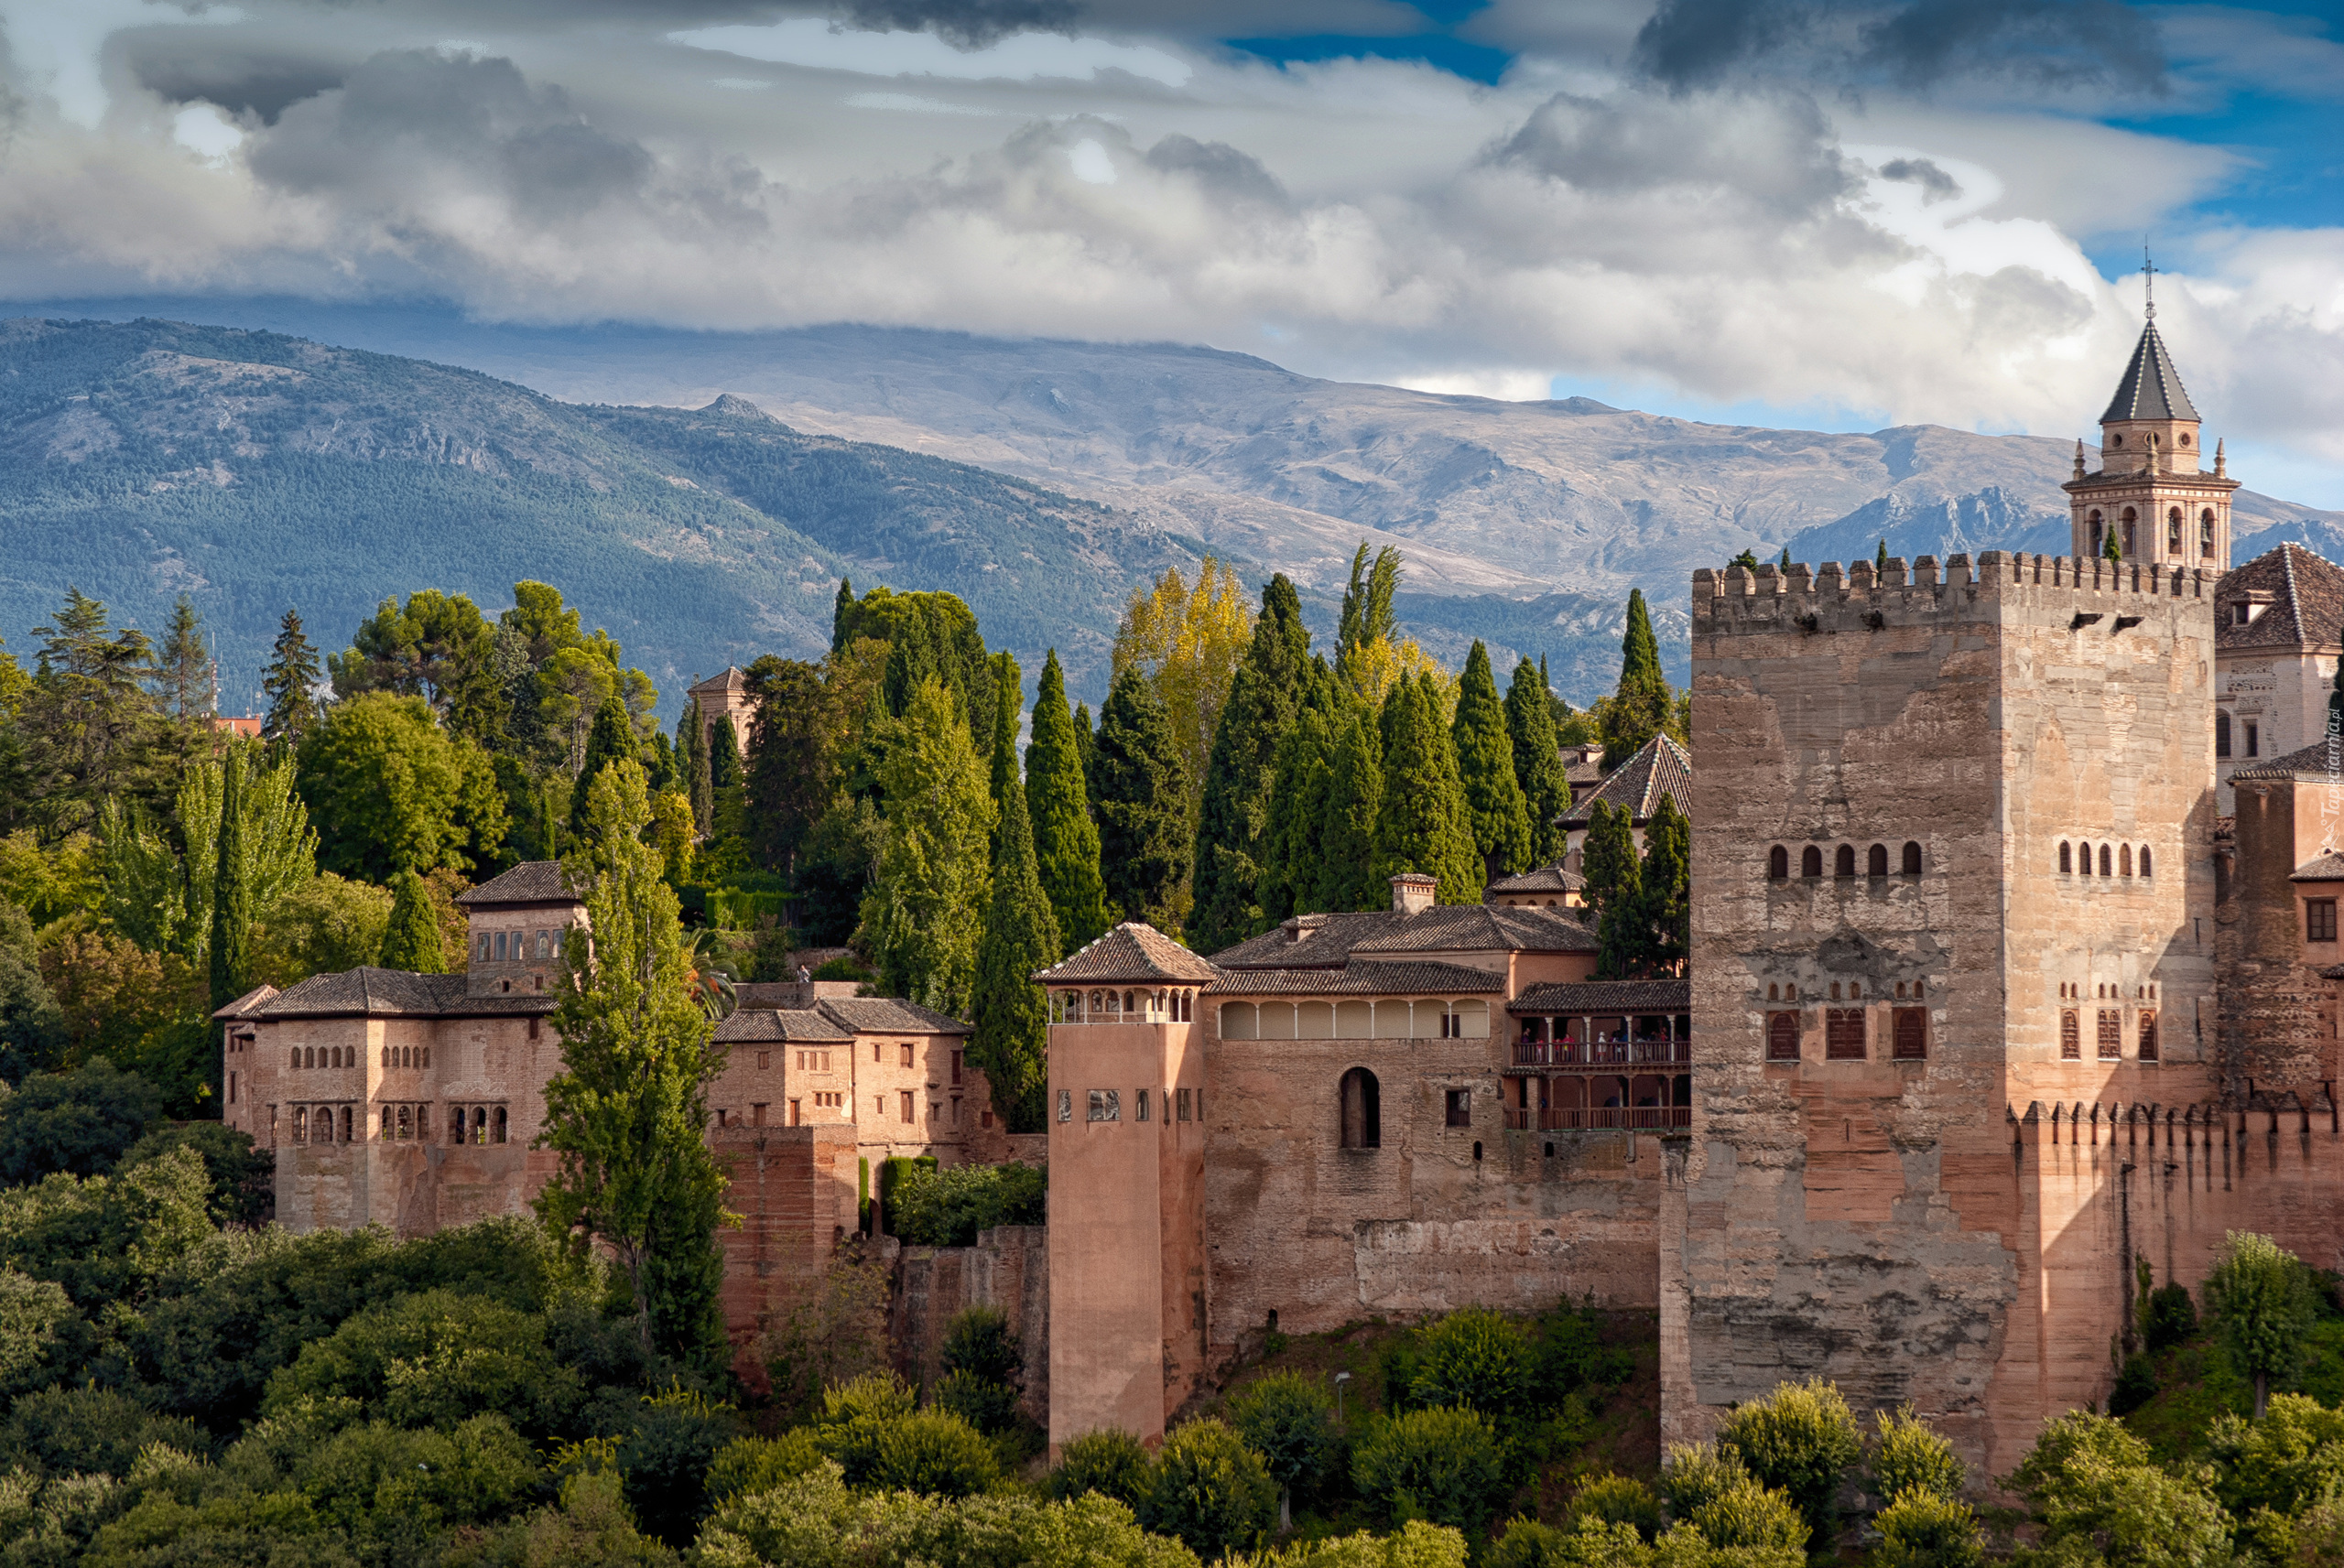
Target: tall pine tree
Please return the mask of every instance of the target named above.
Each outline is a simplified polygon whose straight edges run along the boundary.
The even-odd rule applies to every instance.
[[[1603,706],[1604,767],[1608,770],[1622,763],[1669,724],[1674,707],[1673,696],[1661,668],[1656,640],[1641,589],[1631,589],[1623,639],[1622,673],[1616,692]]]
[[[1013,767],[1005,784],[992,869],[992,898],[977,955],[969,1060],[986,1075],[993,1104],[1013,1133],[1040,1132],[1046,1130],[1047,1013],[1045,993],[1031,981],[1033,974],[1058,961],[1064,951],[1050,903],[1039,881],[1024,786]]]
[[[938,678],[926,676],[915,688],[894,741],[879,763],[879,782],[886,802],[887,827],[873,881],[862,903],[857,945],[877,961],[884,991],[953,1015],[969,1006],[974,984],[978,935],[990,900],[991,849],[996,814],[988,786],[988,761],[972,745],[957,700]]]
[[[158,695],[173,717],[184,720],[211,716],[215,708],[214,665],[202,629],[202,622],[188,594],[178,595],[161,648],[157,674]]]
[[[224,761],[210,949],[211,1010],[216,1011],[253,988],[251,942],[255,899],[245,836],[246,816],[244,802],[246,762],[239,748],[231,748]]]
[[[1050,902],[1059,935],[1068,951],[1078,949],[1106,931],[1108,921],[1103,903],[1099,832],[1091,812],[1088,785],[1074,720],[1068,710],[1062,671],[1054,649],[1047,655],[1038,687],[1026,764],[1025,795],[1031,819],[1033,847],[1039,881]]]
[[[1274,925],[1293,914],[1314,911],[1321,876],[1320,840],[1327,808],[1336,728],[1346,713],[1336,677],[1323,657],[1314,656],[1308,668],[1302,705],[1279,746],[1269,805],[1270,815],[1263,876],[1256,896],[1265,924]]]
[[[1386,700],[1382,720],[1384,773],[1382,802],[1373,838],[1373,880],[1380,883],[1401,872],[1420,872],[1436,878],[1438,901],[1443,903],[1479,903],[1485,885],[1450,733],[1441,720],[1441,697],[1430,674],[1397,683]]]
[[[262,729],[265,739],[288,746],[297,745],[316,723],[320,712],[315,694],[321,678],[321,664],[317,650],[307,638],[298,611],[289,608],[283,616],[262,687],[270,703]]]
[[[1276,751],[1297,711],[1308,661],[1308,637],[1296,590],[1282,573],[1266,586],[1251,645],[1232,683],[1209,756],[1195,849],[1193,914],[1189,925],[1197,949],[1210,952],[1264,929],[1255,894],[1261,880]]]
[[[1101,871],[1112,917],[1145,923],[1177,937],[1180,929],[1180,897],[1188,869],[1181,762],[1162,708],[1137,668],[1126,668],[1114,681],[1101,714],[1094,747],[1091,784],[1101,842]]]
[[[1478,638],[1472,644],[1460,686],[1451,733],[1476,849],[1485,866],[1485,881],[1529,868],[1532,830],[1523,794],[1516,776],[1515,752],[1485,646]]]
[[[1335,739],[1320,825],[1318,885],[1309,903],[1316,911],[1348,912],[1389,907],[1390,887],[1375,881],[1373,860],[1374,841],[1384,793],[1384,758],[1378,717],[1349,698],[1332,722]]]
[[[412,871],[402,871],[393,878],[394,901],[379,961],[384,968],[434,975],[447,971],[444,941],[438,915],[425,881]]]
[[[613,762],[635,756],[635,743],[631,722],[623,701],[616,695],[607,697],[598,711],[586,745],[583,762],[572,789],[572,809],[568,830],[573,841],[583,838],[589,830],[589,814],[591,786],[595,777]]]
[[[1525,659],[1516,664],[1506,697],[1505,715],[1514,747],[1516,774],[1524,796],[1532,838],[1531,857],[1533,865],[1558,865],[1567,850],[1567,834],[1558,823],[1571,805],[1567,773],[1561,760],[1549,695],[1541,679],[1542,670]]]

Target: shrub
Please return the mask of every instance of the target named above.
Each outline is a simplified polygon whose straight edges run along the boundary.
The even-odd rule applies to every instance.
[[[1067,1500],[1091,1491],[1136,1508],[1146,1496],[1150,1483],[1150,1460],[1138,1440],[1121,1429],[1103,1429],[1071,1439],[1061,1446],[1059,1465],[1050,1472],[1044,1484],[1047,1496]]]
[[[1874,1521],[1883,1538],[1870,1558],[1872,1568],[1980,1568],[1984,1560],[1980,1534],[1972,1510],[1948,1493],[1916,1489],[1897,1492]]]
[[[1443,1408],[1413,1411],[1378,1423],[1360,1445],[1353,1458],[1353,1482],[1360,1493],[1397,1520],[1419,1516],[1476,1535],[1503,1492],[1503,1450],[1489,1420],[1472,1409]]]
[[[929,1407],[954,1414],[981,1433],[991,1436],[1015,1425],[1019,1412],[1017,1390],[1010,1385],[967,1370],[955,1370],[941,1378],[930,1393]]]
[[[1414,1374],[1408,1389],[1408,1401],[1421,1408],[1466,1407],[1497,1418],[1514,1412],[1526,1402],[1532,1367],[1528,1338],[1517,1325],[1484,1308],[1468,1307],[1444,1315],[1425,1328],[1418,1336]]]
[[[2241,1520],[2264,1509],[2285,1516],[2298,1512],[2327,1491],[2344,1497],[2344,1411],[2327,1409],[2305,1395],[2275,1394],[2264,1418],[2250,1423],[2228,1414],[2217,1417],[2208,1435],[2208,1455],[2218,1468],[2217,1494],[2225,1508]]]
[[[993,1449],[971,1424],[950,1411],[932,1409],[877,1424],[863,1482],[878,1488],[961,1498],[988,1489],[1000,1478]]]
[[[2126,1415],[2146,1404],[2156,1393],[2159,1384],[2154,1366],[2146,1356],[2134,1355],[2126,1358],[2121,1368],[2108,1401],[2109,1414],[2119,1416]]]
[[[1009,1328],[1006,1314],[997,1308],[981,1305],[964,1309],[949,1323],[941,1351],[942,1366],[949,1371],[964,1371],[996,1381],[1015,1384],[1022,1375],[1024,1359],[1020,1339]]]
[[[1818,1535],[1829,1531],[1833,1498],[1844,1473],[1861,1456],[1862,1444],[1855,1418],[1835,1385],[1818,1379],[1805,1383],[1783,1383],[1765,1397],[1733,1410],[1720,1423],[1718,1443],[1720,1453],[1731,1448],[1756,1481],[1787,1493]]]
[[[812,971],[810,978],[815,980],[832,981],[860,981],[873,979],[874,974],[851,957],[842,956],[828,960]]]
[[[979,1231],[1004,1225],[1039,1225],[1046,1222],[1047,1168],[1013,1162],[1003,1165],[960,1165],[940,1169],[907,1165],[895,1173],[885,1194],[889,1230],[907,1245],[972,1246]]]
[[[2149,1294],[2142,1321],[2147,1349],[2154,1354],[2185,1342],[2198,1334],[2198,1323],[2195,1305],[2187,1287],[2176,1283],[2159,1288]]]
[[[106,1059],[97,1058],[73,1072],[31,1075],[0,1102],[0,1186],[36,1182],[54,1172],[86,1176],[108,1173],[143,1136],[163,1109],[161,1093],[137,1074],[118,1072]]]
[[[1706,1503],[1750,1479],[1737,1454],[1705,1444],[1669,1448],[1660,1481],[1660,1490],[1673,1519],[1688,1522]]]
[[[1346,1537],[1297,1542],[1253,1557],[1250,1568],[1467,1568],[1468,1552],[1464,1537],[1454,1530],[1410,1519],[1390,1535],[1379,1538],[1363,1530]]]
[[[2232,1562],[2230,1518],[2203,1487],[2198,1471],[2176,1476],[2153,1464],[2147,1447],[2118,1421],[2088,1411],[2072,1411],[2051,1422],[2006,1486],[2027,1499],[2042,1526],[2048,1561],[2209,1568]]]
[[[1280,1490],[1281,1526],[1291,1526],[1291,1498],[1297,1491],[1308,1496],[1318,1487],[1338,1447],[1330,1400],[1319,1380],[1290,1370],[1268,1374],[1246,1388],[1229,1404],[1229,1422],[1249,1447],[1261,1456]]]
[[[1807,1521],[1794,1499],[1784,1490],[1747,1480],[1706,1502],[1694,1515],[1692,1525],[1718,1551],[1749,1550],[1803,1552],[1812,1535]]]
[[[143,1447],[157,1444],[197,1454],[209,1454],[211,1445],[201,1430],[187,1421],[157,1416],[124,1393],[92,1387],[35,1392],[15,1400],[5,1427],[0,1427],[0,1468],[22,1466],[54,1476],[83,1473],[126,1476]]]
[[[1538,1319],[1538,1339],[1534,1351],[1533,1401],[1555,1405],[1573,1391],[1585,1388],[1612,1388],[1625,1382],[1634,1372],[1635,1357],[1627,1348],[1603,1344],[1604,1318],[1598,1311],[1565,1306]]]
[[[1877,1414],[1872,1472],[1874,1493],[1884,1500],[1912,1490],[1927,1491],[1945,1498],[1959,1498],[1966,1483],[1966,1471],[1948,1441],[1914,1415],[1909,1404],[1897,1411]]]
[[[1177,1537],[1207,1562],[1250,1541],[1272,1524],[1277,1490],[1260,1457],[1244,1445],[1234,1431],[1217,1419],[1188,1422],[1167,1435],[1153,1466],[1146,1496],[1138,1511],[1141,1522],[1151,1530]]]
[[[773,1438],[752,1436],[735,1439],[718,1452],[708,1471],[706,1489],[711,1502],[719,1505],[731,1497],[765,1491],[812,1471],[826,1462],[811,1431],[801,1429]]]
[[[1660,1499],[1648,1486],[1633,1478],[1608,1473],[1586,1482],[1571,1500],[1565,1517],[1571,1521],[1590,1518],[1607,1525],[1623,1523],[1633,1526],[1644,1541],[1650,1541],[1659,1534],[1664,1522]]]
[[[262,1413],[274,1415],[302,1400],[343,1398],[358,1400],[364,1414],[401,1426],[434,1425],[449,1430],[477,1413],[501,1413],[526,1433],[537,1436],[565,1427],[587,1397],[578,1373],[559,1364],[547,1344],[546,1319],[471,1294],[436,1289],[407,1295],[344,1320],[333,1333],[303,1347],[295,1362],[271,1377]]]
[[[631,1415],[629,1429],[618,1443],[616,1456],[626,1499],[645,1532],[679,1549],[689,1545],[709,1501],[707,1482],[715,1456],[738,1435],[739,1420],[730,1408],[678,1387],[643,1399]]]
[[[824,1390],[824,1410],[819,1422],[824,1425],[842,1424],[861,1419],[887,1420],[911,1415],[917,1408],[917,1399],[910,1386],[891,1370],[867,1373]]]

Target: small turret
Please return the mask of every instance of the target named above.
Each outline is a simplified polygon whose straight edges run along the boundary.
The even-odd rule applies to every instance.
[[[2078,438],[2076,444],[2073,472],[2076,479],[2081,480],[2086,474],[2086,460],[2083,441]]]

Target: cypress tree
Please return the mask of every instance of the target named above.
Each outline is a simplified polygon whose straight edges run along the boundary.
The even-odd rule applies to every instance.
[[[1780,568],[1784,573],[1787,574],[1794,563],[1789,546],[1785,545],[1783,548],[1779,562]]]
[[[631,723],[623,701],[615,695],[607,698],[598,711],[589,736],[580,773],[572,786],[572,809],[568,829],[572,841],[585,838],[590,828],[588,804],[593,779],[606,767],[618,760],[634,757],[635,748]]]
[[[992,730],[992,765],[989,784],[997,807],[1005,812],[1008,790],[1018,779],[1018,761],[1015,745],[1019,716],[1022,710],[1022,672],[1014,655],[1004,651],[992,656],[991,663],[995,679],[995,709]]]
[[[1472,644],[1460,683],[1451,733],[1476,849],[1485,866],[1484,884],[1497,876],[1529,869],[1532,836],[1525,798],[1517,778],[1514,750],[1505,710],[1499,698],[1486,648],[1478,638]]]
[[[1314,903],[1321,879],[1320,838],[1327,810],[1337,723],[1342,715],[1335,676],[1322,656],[1312,658],[1302,707],[1279,746],[1271,794],[1263,877],[1256,896],[1265,925],[1320,907]]]
[[[1235,674],[1209,753],[1196,841],[1192,933],[1198,951],[1211,951],[1243,939],[1264,927],[1255,894],[1262,877],[1264,845],[1277,749],[1297,709],[1308,660],[1308,637],[1296,590],[1282,573],[1266,585],[1251,646]]]
[[[1644,970],[1675,973],[1689,953],[1689,822],[1669,795],[1664,794],[1646,826],[1644,858],[1640,872],[1641,931],[1645,946],[1641,966]]]
[[[447,971],[443,937],[438,916],[423,879],[412,871],[401,871],[393,879],[394,900],[379,962],[384,968],[434,975]]]
[[[1531,838],[1532,865],[1559,864],[1567,849],[1567,836],[1558,824],[1570,804],[1567,772],[1561,761],[1549,696],[1530,661],[1517,662],[1505,700],[1505,717],[1514,749],[1516,775],[1524,795]]]
[[[986,1075],[993,1106],[1015,1134],[1046,1130],[1047,1013],[1045,993],[1031,980],[1032,974],[1058,961],[1064,952],[1051,903],[1040,883],[1025,789],[1013,768],[1005,784],[992,870],[992,899],[977,956],[969,1061]]]
[[[991,903],[990,875],[996,810],[988,790],[987,758],[972,743],[957,701],[942,682],[930,676],[917,686],[895,741],[879,764],[881,786],[887,802],[887,828],[873,880],[862,901],[856,945],[877,961],[885,994],[903,996],[938,1011],[958,1013],[971,1004],[982,921]]]
[[[709,728],[709,775],[711,793],[740,787],[743,782],[743,768],[736,729],[729,717],[717,719]],[[591,760],[595,741],[590,736],[588,754]],[[598,714],[596,724],[598,733],[603,719]],[[581,769],[581,786],[587,778],[586,773]],[[610,705],[606,704],[604,712],[609,712]]]
[[[1074,732],[1077,753],[1086,781],[1092,777],[1095,749],[1095,727],[1091,710],[1085,703],[1077,706],[1073,717]],[[1095,805],[1095,794],[1091,797]]]
[[[1601,942],[1597,978],[1608,979],[1626,979],[1639,969],[1647,946],[1637,932],[1643,902],[1642,867],[1633,838],[1632,820],[1626,811],[1599,801],[1590,817],[1581,864],[1586,881],[1583,896]]]
[[[1622,763],[1667,726],[1673,712],[1673,697],[1660,665],[1657,644],[1641,589],[1632,589],[1622,644],[1622,665],[1618,688],[1603,708],[1604,766],[1608,771]]]
[[[1318,884],[1308,904],[1317,911],[1343,912],[1389,907],[1389,887],[1374,880],[1373,859],[1374,838],[1383,798],[1384,758],[1377,717],[1351,700],[1334,719],[1335,743],[1327,783],[1327,797],[1320,822]]]
[[[289,608],[283,616],[262,687],[270,703],[262,729],[265,739],[289,745],[297,744],[316,723],[320,712],[314,694],[321,675],[318,652],[307,638],[298,611]]]
[[[1188,869],[1182,765],[1163,708],[1135,665],[1117,676],[1100,715],[1091,779],[1101,844],[1101,871],[1112,917],[1146,923],[1169,935],[1179,935],[1179,897]]]
[[[677,726],[677,749],[679,759],[680,786],[690,801],[696,835],[704,838],[712,829],[713,806],[708,753],[698,703],[688,698],[685,711],[679,716]]]
[[[833,630],[830,651],[834,654],[841,653],[849,638],[855,601],[850,579],[842,576],[834,601]]]
[[[1068,711],[1062,670],[1052,649],[1040,677],[1026,762],[1025,796],[1031,819],[1032,838],[1039,881],[1050,902],[1060,939],[1069,952],[1082,946],[1104,932],[1109,923],[1103,903],[1099,832],[1091,815],[1087,782],[1075,720]]]
[[[210,950],[211,1008],[215,1011],[252,989],[250,942],[254,913],[254,895],[244,829],[244,801],[246,762],[240,748],[232,748],[224,759]]]
[[[1386,700],[1382,721],[1384,770],[1382,804],[1373,838],[1373,878],[1379,884],[1405,871],[1428,874],[1436,878],[1438,901],[1446,904],[1480,903],[1484,886],[1481,862],[1473,844],[1470,815],[1449,729],[1440,722],[1440,697],[1429,673],[1396,684]]]
[[[1876,556],[1875,566],[1875,573],[1885,573],[1889,559],[1889,554],[1883,535],[1879,541]]]

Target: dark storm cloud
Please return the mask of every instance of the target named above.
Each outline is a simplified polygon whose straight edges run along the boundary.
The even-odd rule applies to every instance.
[[[1704,95],[1689,102],[1633,91],[1601,100],[1560,93],[1545,103],[1494,155],[1495,161],[1530,168],[1583,191],[1612,197],[1674,190],[1715,194],[1792,222],[1824,214],[1854,185],[1854,174],[1837,150],[1829,125],[1813,101],[1802,95]]]
[[[1880,171],[1883,178],[1892,180],[1914,183],[1922,188],[1925,202],[1953,199],[1961,193],[1960,184],[1932,161],[1926,158],[1904,157],[1893,160],[1882,166]]]
[[[1908,0],[1901,5],[1862,0],[1664,0],[1636,36],[1633,59],[1644,73],[1677,91],[1728,84],[1753,76],[1795,71],[1807,80],[1926,88],[1957,78],[1994,78],[2052,86],[2093,86],[2156,93],[2165,87],[2165,60],[2150,18],[2116,0]]]
[[[1222,142],[1200,142],[1185,135],[1174,134],[1163,137],[1145,153],[1144,162],[1160,172],[1187,174],[1208,190],[1229,199],[1284,205],[1287,193],[1259,160]]]
[[[856,0],[841,19],[859,29],[886,31],[929,31],[964,49],[985,48],[1018,32],[1046,31],[1071,35],[1084,8],[1073,0]]]
[[[237,115],[251,112],[271,125],[289,105],[342,84],[344,65],[302,55],[255,48],[247,41],[205,37],[199,28],[149,29],[124,36],[116,48],[138,83],[173,103],[206,101]]]

